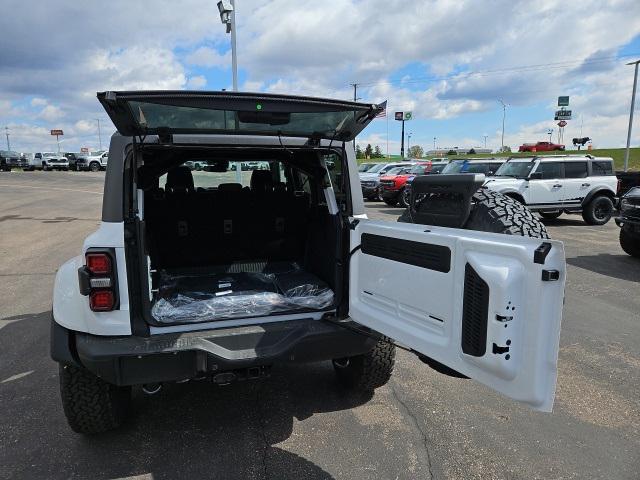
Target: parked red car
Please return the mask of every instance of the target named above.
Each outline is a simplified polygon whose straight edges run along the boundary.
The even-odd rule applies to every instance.
[[[380,179],[380,191],[382,198],[387,205],[392,206],[397,206],[406,207],[404,196],[402,194],[406,185],[408,178],[418,175],[428,174],[432,168],[432,161],[418,163],[395,174],[382,176]]]
[[[538,142],[536,143],[525,143],[519,147],[519,152],[530,152],[553,151],[565,151],[565,145],[559,144],[555,144],[551,142]]]

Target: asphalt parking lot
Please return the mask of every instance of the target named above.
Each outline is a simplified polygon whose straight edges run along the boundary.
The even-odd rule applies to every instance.
[[[331,364],[277,367],[268,381],[219,387],[203,382],[167,386],[160,394],[151,397],[134,392],[134,416],[128,427],[96,438],[81,437],[68,428],[60,405],[56,365],[49,358],[49,312],[56,267],[79,252],[83,239],[99,225],[103,172],[0,172],[0,422],[0,478],[171,479],[175,478],[436,479],[554,479],[565,478],[639,479],[640,471],[640,262],[624,254],[618,244],[618,229],[613,222],[601,227],[586,226],[578,215],[547,222],[551,237],[565,241],[568,266],[568,279],[562,332],[556,405],[553,414],[537,413],[504,399],[472,381],[442,376],[401,350],[393,380],[369,399],[347,396],[336,386]],[[366,203],[369,216],[394,222],[402,210],[378,203]]]

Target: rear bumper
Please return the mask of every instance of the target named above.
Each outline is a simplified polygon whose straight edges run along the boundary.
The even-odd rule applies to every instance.
[[[352,331],[342,326],[327,321],[303,320],[175,334],[156,335],[149,337],[112,337],[98,336],[67,330],[52,320],[51,356],[57,362],[82,366],[108,382],[118,385],[128,385],[185,380],[234,370],[271,365],[277,363],[322,361],[365,353],[375,345],[375,339]],[[342,322],[347,326],[353,322],[347,320]]]
[[[634,227],[636,229],[640,229],[640,219],[635,218],[626,216],[622,216],[614,218],[615,223],[620,227],[625,226],[625,225]]]

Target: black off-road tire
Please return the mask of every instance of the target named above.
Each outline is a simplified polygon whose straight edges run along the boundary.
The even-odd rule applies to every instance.
[[[604,225],[610,220],[614,212],[614,205],[612,199],[605,195],[597,195],[585,206],[583,207],[582,216],[585,222],[590,225]]]
[[[89,165],[89,170],[93,172],[96,172],[101,170],[101,166],[100,166],[99,162],[92,161]]]
[[[545,212],[541,211],[537,213],[545,219],[551,220],[556,219],[560,217],[562,213],[563,212],[559,210],[557,211],[549,211]]]
[[[546,228],[542,222],[525,206],[516,200],[510,197],[483,187],[476,191],[472,198],[473,207],[470,215],[463,228],[469,230],[516,235],[539,238],[549,238]],[[399,217],[398,222],[413,223],[409,209],[408,209]]]
[[[398,206],[403,208],[407,208],[408,206],[408,200],[405,187],[400,192],[397,198],[398,198]]]
[[[75,432],[85,434],[93,434],[102,433],[119,427],[125,419],[131,400],[131,387],[119,387],[106,382],[85,369],[68,365],[60,365],[59,371],[60,387],[63,409],[69,425]]]
[[[625,253],[636,258],[640,258],[640,234],[634,234],[624,227],[620,229],[619,239],[621,247]]]
[[[334,367],[339,383],[347,389],[363,393],[369,393],[388,382],[392,374],[395,362],[395,346],[386,339],[377,342],[373,349],[362,355],[333,360]]]

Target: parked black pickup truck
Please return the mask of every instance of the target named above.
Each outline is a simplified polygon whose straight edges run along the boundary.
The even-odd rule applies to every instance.
[[[6,151],[2,150],[4,151],[0,151],[0,171],[9,171],[13,168],[22,168],[26,166],[26,161],[18,152],[10,151]]]
[[[621,227],[620,232],[620,244],[623,250],[628,254],[635,257],[640,258],[640,187],[633,187],[621,197],[620,204],[620,215],[615,220],[617,225]]]

